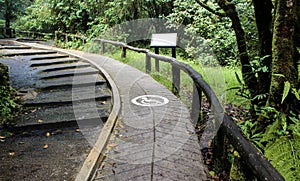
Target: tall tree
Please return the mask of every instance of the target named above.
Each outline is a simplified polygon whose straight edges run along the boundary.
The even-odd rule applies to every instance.
[[[283,92],[291,87],[295,88],[299,88],[297,62],[295,51],[297,51],[294,44],[295,40],[294,41],[295,36],[294,36],[296,24],[296,0],[277,0],[276,3],[274,27],[273,28],[273,44],[272,55],[273,59],[272,64],[272,75],[270,91],[269,103],[274,106],[279,110],[288,113],[292,110],[299,109],[299,101],[290,93],[288,97],[282,103]]]
[[[11,22],[20,14],[22,14],[24,9],[31,4],[31,1],[29,0],[0,0],[0,12],[3,16],[5,20],[5,26],[7,35],[10,37],[12,36],[11,33]]]
[[[242,72],[243,78],[249,90],[252,102],[252,105],[256,103],[254,97],[259,94],[258,90],[258,85],[257,83],[258,81],[250,65],[250,61],[247,48],[247,43],[245,35],[245,32],[243,28],[237,11],[235,6],[231,1],[225,0],[217,0],[218,5],[223,9],[226,15],[230,19],[232,23],[232,27],[235,33],[239,54],[240,61],[242,66]]]
[[[257,53],[260,57],[258,70],[251,66],[253,61],[249,56],[246,35],[239,14],[233,1],[229,0],[216,0],[216,2],[223,11],[221,12],[209,6],[207,1],[196,0],[197,3],[210,12],[222,17],[227,17],[231,20],[233,32],[235,32],[237,45],[239,53],[239,57],[242,67],[242,73],[244,81],[250,92],[251,102],[253,106],[255,105],[260,107],[265,105],[274,107],[279,111],[287,113],[291,111],[295,112],[299,111],[299,101],[291,91],[292,89],[299,90],[299,81],[297,64],[299,60],[299,53],[296,48],[299,44],[300,30],[299,32],[300,0],[252,0],[255,13],[255,23],[257,28],[259,43]],[[261,128],[265,127],[264,122],[261,122]]]
[[[2,12],[4,19],[5,17],[5,22],[6,34],[10,37],[12,36],[10,27],[12,19],[16,17],[14,13],[16,7],[14,5],[12,1],[8,0],[2,0],[4,1],[0,1],[1,9],[1,14]]]
[[[258,94],[265,94],[269,93],[270,86],[271,80],[271,74],[272,52],[272,11],[273,7],[272,2],[271,0],[253,0],[253,3],[255,12],[256,24],[258,32],[259,44],[259,55],[261,59],[260,65],[267,67],[264,69],[260,69],[258,72]],[[265,104],[267,100],[267,96],[264,96],[262,100],[257,100],[257,104],[261,105]]]

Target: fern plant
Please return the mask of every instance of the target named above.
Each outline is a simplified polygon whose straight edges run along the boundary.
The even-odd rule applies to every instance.
[[[264,135],[263,139],[260,141],[269,141],[264,150],[265,155],[270,161],[275,168],[282,174],[284,178],[288,181],[300,180],[300,115],[295,115],[291,114],[289,117],[281,116],[281,119],[279,119],[267,128],[267,130]],[[287,127],[286,122],[287,117],[291,122]],[[281,126],[281,132],[279,130]]]
[[[283,136],[278,138],[275,142],[270,142],[267,146],[265,150],[265,156],[269,159],[271,163],[282,175],[287,181],[291,181],[300,180],[300,143],[299,138],[290,139],[288,136]]]

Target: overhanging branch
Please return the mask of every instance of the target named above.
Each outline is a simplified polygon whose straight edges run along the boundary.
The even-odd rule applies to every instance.
[[[201,0],[196,0],[197,3],[202,7],[212,13],[218,16],[225,17],[227,17],[225,13],[223,13],[216,11],[210,7],[206,4],[200,1]]]

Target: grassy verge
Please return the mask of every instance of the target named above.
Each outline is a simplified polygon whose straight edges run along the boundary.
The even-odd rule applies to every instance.
[[[237,106],[248,106],[250,102],[246,99],[236,95],[238,91],[237,89],[231,89],[231,88],[240,86],[240,84],[237,80],[235,74],[241,75],[241,72],[239,68],[232,68],[216,66],[212,67],[201,66],[193,61],[187,61],[180,57],[178,57],[178,60],[188,64],[203,76],[204,80],[207,81],[216,93],[220,101],[223,103],[233,104]],[[144,54],[131,51],[127,51],[127,55],[126,58],[121,58],[121,50],[117,49],[114,49],[113,53],[109,53],[105,54],[105,55],[134,67],[144,72],[145,72],[145,56]],[[155,71],[155,62],[156,61],[152,60],[152,71],[151,75],[154,79],[162,84],[171,90],[172,86],[172,73],[170,64],[164,62],[160,62],[160,71],[158,72]],[[190,77],[183,72],[181,72],[181,91],[180,96],[184,103],[186,103],[189,107],[191,104],[191,99],[193,87],[193,83]]]

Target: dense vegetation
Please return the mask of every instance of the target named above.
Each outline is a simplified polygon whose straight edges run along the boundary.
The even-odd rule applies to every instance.
[[[26,30],[52,33],[57,30],[63,32],[81,35],[91,38],[98,37],[109,28],[115,25],[126,21],[143,18],[164,18],[171,22],[182,24],[187,27],[187,32],[203,38],[211,46],[220,65],[241,69],[241,75],[236,74],[240,86],[236,87],[238,95],[245,97],[251,102],[251,117],[241,121],[241,127],[249,138],[270,158],[272,163],[284,174],[285,178],[292,180],[298,180],[300,173],[299,149],[300,123],[299,106],[300,94],[299,69],[298,65],[300,57],[297,49],[300,45],[300,2],[295,0],[177,0],[173,1],[169,0],[127,0],[123,1],[119,0],[110,1],[104,0],[37,0],[33,1],[25,0],[0,0],[0,17],[6,20],[5,26],[10,28],[12,20],[14,28]],[[288,164],[288,169],[283,168]],[[176,27],[175,23],[171,26]]]
[[[13,98],[12,94],[13,90],[10,85],[9,82],[8,67],[0,63],[0,125],[2,125],[6,126],[11,123],[11,119],[13,118],[13,114],[16,113],[17,107],[18,107],[16,103]]]

